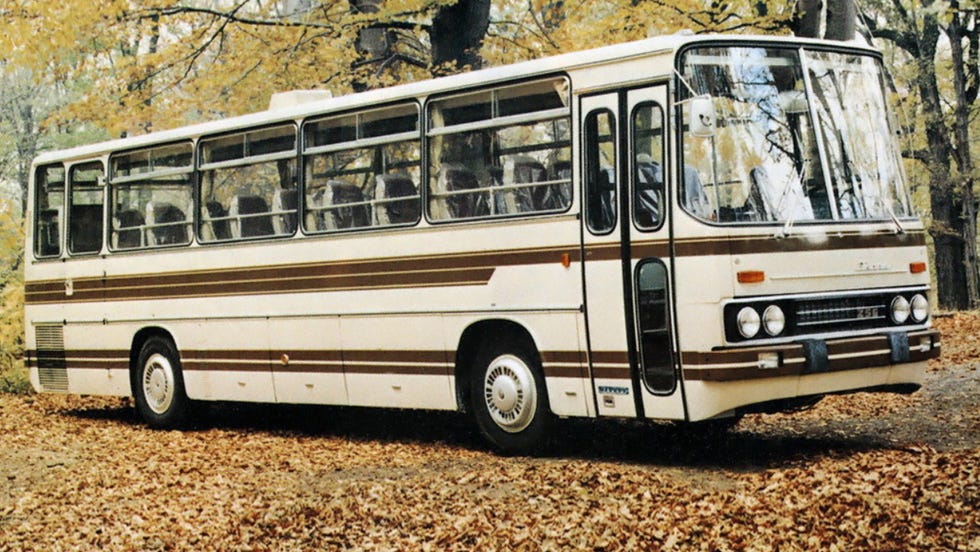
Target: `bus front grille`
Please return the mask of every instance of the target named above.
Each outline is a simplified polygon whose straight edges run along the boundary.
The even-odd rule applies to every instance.
[[[833,297],[799,301],[795,305],[796,324],[799,334],[841,329],[855,329],[887,326],[889,322],[888,298],[882,294],[842,297]]]

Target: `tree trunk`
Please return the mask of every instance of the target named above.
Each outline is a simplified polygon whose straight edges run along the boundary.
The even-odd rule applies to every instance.
[[[970,145],[970,101],[967,96],[966,76],[963,69],[967,66],[963,49],[964,28],[957,1],[951,4],[954,11],[947,32],[949,39],[952,63],[953,71],[954,104],[953,133],[955,159],[960,177],[954,189],[953,195],[958,201],[956,216],[962,226],[961,240],[964,288],[958,300],[957,308],[972,309],[980,305],[980,276],[977,259],[977,210],[973,188],[973,162]]]
[[[490,0],[460,0],[457,3],[440,8],[433,19],[430,37],[432,46],[432,64],[435,75],[455,72],[466,67],[477,69],[483,66],[479,51],[489,26]]]
[[[791,26],[795,35],[801,37],[816,38],[820,37],[820,30],[822,18],[823,3],[822,0],[799,0],[796,6],[796,9]]]
[[[917,62],[919,70],[918,85],[925,122],[930,180],[929,184],[932,221],[930,232],[933,238],[939,306],[949,309],[966,309],[974,307],[968,289],[976,286],[976,217],[968,223],[964,215],[972,211],[972,189],[967,192],[971,206],[965,203],[963,186],[955,184],[951,164],[954,153],[949,130],[944,121],[941,98],[937,78],[935,58],[941,34],[939,24],[935,16],[929,15],[923,19],[919,44],[921,52]]]
[[[854,39],[856,30],[857,14],[855,0],[828,0],[826,14],[826,28],[824,37],[830,40],[847,41]]]

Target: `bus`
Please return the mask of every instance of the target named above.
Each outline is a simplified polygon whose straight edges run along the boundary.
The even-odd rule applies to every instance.
[[[36,391],[130,397],[149,427],[178,428],[202,401],[230,401],[458,411],[471,415],[491,446],[507,454],[540,450],[562,418],[589,417],[733,424],[744,414],[805,408],[829,394],[915,391],[923,381],[927,360],[939,356],[941,335],[931,327],[925,228],[913,211],[887,97],[881,55],[862,45],[780,37],[671,35],[349,95],[285,94],[268,111],[41,154],[32,167],[26,245],[26,362]]]

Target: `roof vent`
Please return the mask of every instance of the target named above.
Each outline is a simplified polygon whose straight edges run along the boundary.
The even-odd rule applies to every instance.
[[[293,90],[273,94],[269,103],[269,110],[274,110],[332,98],[332,93],[328,90]]]

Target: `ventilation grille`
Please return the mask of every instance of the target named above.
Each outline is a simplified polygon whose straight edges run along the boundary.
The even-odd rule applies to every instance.
[[[68,378],[64,344],[64,331],[62,325],[51,325],[49,326],[37,326],[35,330],[37,349],[37,361],[39,380],[42,391],[68,392]]]
[[[881,327],[889,324],[887,297],[878,294],[864,296],[831,298],[798,302],[796,311],[797,325],[801,330],[814,331],[824,331],[828,330]]]

